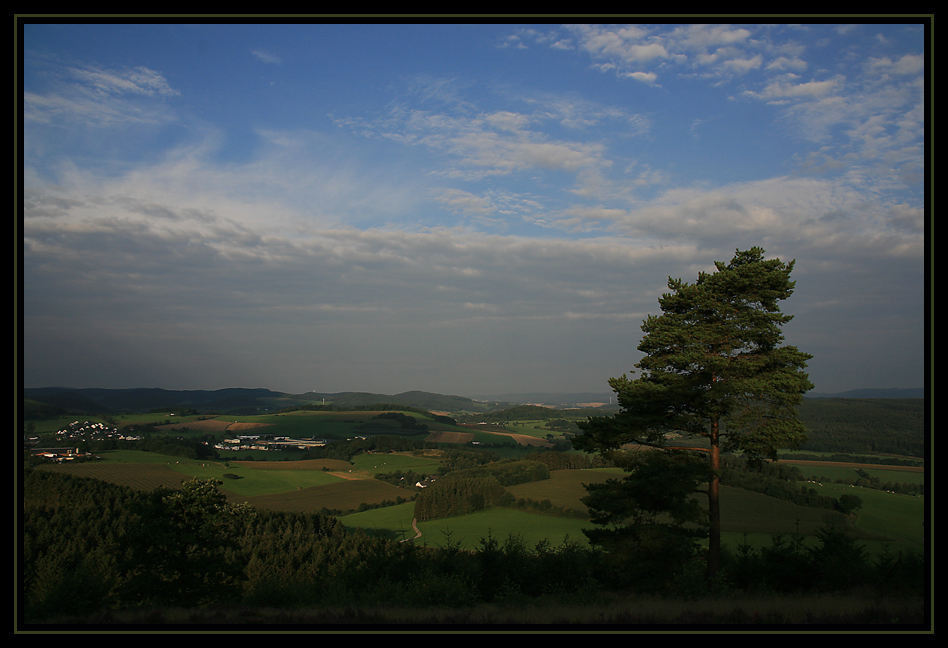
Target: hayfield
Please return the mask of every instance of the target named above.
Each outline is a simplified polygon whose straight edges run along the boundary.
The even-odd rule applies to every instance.
[[[429,434],[425,441],[431,442],[440,443],[465,444],[473,440],[475,434],[471,433],[450,431],[437,431]]]
[[[483,443],[499,443],[505,440],[510,440],[521,446],[550,447],[552,443],[542,438],[525,434],[514,433],[501,426],[495,425],[462,424],[461,427],[471,430],[475,432],[475,439]]]
[[[218,419],[206,419],[186,422],[179,422],[158,426],[157,429],[163,431],[179,430],[185,428],[195,431],[214,433],[231,432],[239,432],[271,426],[271,423],[239,421],[230,421]]]
[[[584,483],[598,483],[610,478],[621,479],[624,474],[620,469],[608,469],[570,470],[550,470],[550,479],[509,486],[508,490],[517,498],[528,498],[538,501],[549,500],[554,508],[568,508],[579,511],[587,511],[586,506],[579,500],[587,494],[583,487]]]
[[[37,469],[56,471],[75,476],[101,480],[121,486],[129,487],[137,490],[150,491],[158,487],[177,488],[189,477],[163,464],[155,463],[132,464],[126,463],[80,463],[74,464],[40,465]]]
[[[306,512],[317,511],[323,508],[334,510],[356,510],[362,503],[377,504],[387,500],[394,501],[400,496],[404,498],[412,495],[409,491],[375,480],[341,480],[333,483],[284,492],[245,498],[250,504],[263,509],[294,512]]]
[[[373,478],[375,474],[384,473],[391,473],[397,471],[411,471],[424,474],[435,474],[442,463],[436,458],[412,454],[392,453],[364,453],[354,456],[351,463],[352,472],[364,478]]]
[[[362,504],[375,504],[413,496],[414,492],[373,479],[374,473],[413,469],[417,472],[434,473],[440,464],[436,459],[410,455],[359,455],[353,465],[346,461],[329,459],[268,462],[261,461],[225,462],[191,460],[138,451],[116,451],[101,454],[107,458],[100,462],[42,465],[39,469],[63,472],[77,476],[99,479],[119,485],[147,491],[160,487],[179,488],[182,482],[192,477],[222,480],[221,490],[231,501],[247,501],[261,508],[289,511],[317,511],[323,508],[338,510],[356,510]],[[235,480],[225,474],[240,477]]]

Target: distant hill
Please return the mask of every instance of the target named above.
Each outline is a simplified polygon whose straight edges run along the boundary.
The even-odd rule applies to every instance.
[[[170,390],[150,388],[118,389],[48,387],[23,389],[29,411],[50,415],[54,410],[78,414],[134,413],[189,408],[201,413],[253,414],[268,410],[321,403],[350,407],[378,404],[399,405],[420,408],[431,411],[464,412],[484,412],[510,405],[510,403],[483,402],[460,396],[411,391],[393,395],[363,392],[318,393],[290,394],[264,389],[231,388],[218,390]]]
[[[871,399],[890,399],[925,398],[925,388],[914,388],[904,389],[892,388],[888,389],[880,388],[867,388],[835,393],[824,393],[812,392],[805,395],[806,398],[848,398]]]
[[[319,393],[314,392],[298,396],[313,400],[341,406],[362,406],[376,404],[391,404],[415,407],[431,411],[464,412],[485,412],[511,403],[491,401],[479,401],[466,397],[454,395],[449,395],[420,391],[409,391],[393,395],[376,393],[361,392]]]
[[[283,394],[266,389],[253,389],[231,388],[216,390],[169,390],[153,388],[112,389],[90,388],[79,389],[51,387],[23,389],[25,399],[57,408],[65,412],[80,414],[99,414],[147,412],[156,410],[190,408],[200,412],[253,412],[270,407],[278,406]]]
[[[507,402],[519,404],[536,404],[551,407],[570,407],[583,406],[591,403],[614,404],[616,399],[615,394],[611,392],[580,392],[572,393],[550,392],[523,392],[521,393],[510,393],[478,397],[481,400],[490,401]]]
[[[189,408],[201,413],[253,414],[275,409],[323,403],[346,407],[364,406],[376,404],[400,405],[450,413],[487,413],[527,404],[557,408],[594,407],[596,403],[609,404],[615,397],[607,393],[530,393],[508,394],[476,399],[421,391],[408,391],[397,394],[385,394],[364,392],[315,393],[291,394],[267,389],[231,388],[216,390],[172,390],[153,388],[117,389],[46,387],[24,389],[23,395],[31,412],[49,415],[55,411],[82,414],[132,413]],[[836,393],[809,393],[806,398],[892,399],[924,398],[924,388],[914,389],[865,389]]]

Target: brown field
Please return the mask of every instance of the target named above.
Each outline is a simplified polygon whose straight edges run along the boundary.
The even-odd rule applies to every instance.
[[[380,503],[386,500],[394,501],[399,495],[406,498],[413,493],[395,486],[374,480],[352,480],[270,495],[247,497],[246,501],[256,507],[270,510],[294,512],[311,512],[323,508],[343,510],[355,510],[363,503]]]
[[[461,426],[484,433],[507,437],[516,441],[519,445],[545,447],[553,445],[550,442],[544,439],[528,435],[520,434],[509,432],[505,428],[495,425],[462,424]]]
[[[548,447],[553,444],[545,439],[527,435],[514,433],[483,430],[485,432],[499,436],[503,436],[508,437],[516,441],[519,445],[528,446]]]
[[[98,464],[94,463],[81,463],[77,464],[44,465],[37,468],[57,471],[79,477],[84,477],[97,479],[139,490],[150,491],[158,487],[180,488],[182,481],[189,479],[187,475],[161,464],[143,463],[139,464],[121,463]]]
[[[218,419],[207,419],[196,421],[170,424],[158,427],[159,430],[172,430],[186,428],[193,430],[210,432],[241,431],[263,427],[267,427],[273,424],[269,424],[252,422],[231,422]]]
[[[579,500],[588,494],[582,485],[589,483],[599,483],[611,478],[622,477],[612,472],[589,470],[576,470],[558,469],[550,471],[550,479],[509,486],[508,490],[517,498],[530,498],[537,501],[549,499],[554,507],[566,507],[579,511],[588,511],[587,506]]]
[[[437,431],[429,434],[425,441],[444,443],[453,443],[464,444],[470,442],[473,438],[473,433],[458,432],[452,431]]]
[[[346,471],[350,470],[352,466],[349,462],[343,460],[325,459],[315,459],[313,460],[283,461],[231,461],[229,463],[254,469],[273,470],[321,470],[326,469],[329,471]]]

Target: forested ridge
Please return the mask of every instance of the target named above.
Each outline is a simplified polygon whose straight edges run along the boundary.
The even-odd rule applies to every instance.
[[[800,451],[862,453],[886,453],[924,457],[926,444],[925,433],[926,401],[922,399],[875,399],[828,398],[824,399],[804,399],[798,409],[799,416],[807,430],[807,441],[801,446]]]

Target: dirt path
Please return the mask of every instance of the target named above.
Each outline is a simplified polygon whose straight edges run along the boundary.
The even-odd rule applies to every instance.
[[[414,540],[418,538],[422,535],[420,531],[417,526],[417,519],[413,517],[412,523],[412,527],[416,533],[415,537],[409,538],[405,538],[399,542],[405,542]]]

